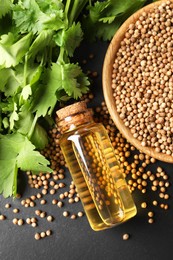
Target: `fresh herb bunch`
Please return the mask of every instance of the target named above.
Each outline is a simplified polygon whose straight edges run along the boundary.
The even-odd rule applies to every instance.
[[[57,102],[66,101],[71,98],[78,99],[89,90],[89,81],[87,76],[83,72],[78,63],[71,62],[75,49],[79,46],[85,35],[91,39],[101,38],[104,40],[110,40],[117,29],[126,18],[146,3],[146,0],[106,0],[102,2],[87,0],[0,0],[0,114],[0,192],[6,197],[13,195],[14,197],[17,192],[17,176],[19,168],[24,171],[30,170],[35,173],[44,172],[51,172],[48,161],[44,156],[40,154],[39,150],[44,148],[48,142],[47,133],[40,123],[41,119],[44,123],[52,121],[52,114]]]

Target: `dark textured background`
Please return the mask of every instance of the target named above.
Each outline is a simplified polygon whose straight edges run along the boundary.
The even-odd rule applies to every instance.
[[[133,193],[134,199],[138,209],[138,214],[134,218],[123,224],[108,230],[97,232],[92,231],[85,216],[74,220],[61,216],[65,208],[71,212],[76,213],[83,208],[80,203],[70,205],[67,202],[65,207],[60,209],[50,203],[53,198],[57,198],[59,193],[50,197],[50,195],[46,196],[48,203],[38,207],[55,216],[54,222],[50,223],[43,219],[39,221],[39,225],[36,229],[31,227],[26,224],[20,227],[12,224],[12,218],[17,217],[12,211],[13,208],[6,210],[4,206],[8,201],[15,207],[21,209],[19,216],[24,218],[34,216],[35,208],[22,208],[20,205],[20,200],[13,200],[9,199],[5,200],[0,196],[0,213],[7,215],[7,221],[0,221],[0,260],[57,260],[99,260],[151,260],[172,259],[173,249],[173,230],[172,185],[169,189],[170,198],[168,203],[171,208],[166,211],[159,208],[155,208],[151,206],[152,200],[156,197],[156,193],[148,192],[144,196],[137,192]],[[85,43],[80,50],[76,53],[76,58],[82,60],[87,59],[88,63],[84,66],[84,70],[90,69],[93,71],[98,71],[99,75],[94,81],[92,89],[96,96],[91,105],[95,106],[103,100],[102,92],[101,79],[102,66],[104,57],[107,47],[107,43],[99,43],[91,45]],[[37,190],[30,190],[28,186],[25,174],[20,174],[20,187],[23,191],[23,199],[38,192]],[[48,229],[54,230],[52,237],[41,239],[39,242],[34,239],[35,232],[40,232]],[[170,177],[170,183],[173,183],[173,173],[171,164],[158,162],[151,167],[154,168],[158,165],[163,167]],[[147,223],[147,212],[152,209],[155,213],[155,221],[152,225]],[[140,205],[142,201],[147,201],[149,205],[147,209],[141,209]],[[121,240],[124,233],[130,233],[130,239],[126,241]],[[65,181],[68,185],[72,179],[67,171]],[[87,58],[89,53],[94,53],[95,57],[91,61]]]

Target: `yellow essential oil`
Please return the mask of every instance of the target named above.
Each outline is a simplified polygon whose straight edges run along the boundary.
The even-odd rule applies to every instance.
[[[101,230],[115,226],[123,222],[132,217],[136,214],[136,208],[126,182],[120,168],[114,153],[114,151],[108,136],[106,130],[102,124],[93,122],[91,110],[87,109],[85,102],[79,102],[61,109],[57,113],[59,121],[58,122],[58,126],[62,134],[60,141],[60,145],[65,158],[66,162],[75,184],[81,200],[89,222],[93,230]]]

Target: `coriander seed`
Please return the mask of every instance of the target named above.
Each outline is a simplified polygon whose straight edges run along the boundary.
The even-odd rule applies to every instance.
[[[5,215],[0,215],[0,222],[2,219],[2,221],[6,219]]]
[[[40,240],[41,237],[39,233],[35,233],[34,239],[35,238],[36,240]]]
[[[22,226],[24,223],[23,219],[19,219],[17,223],[18,226]]]
[[[124,234],[123,235],[123,240],[128,240],[130,237],[130,235],[126,233]]]
[[[6,205],[5,203],[5,208],[8,209],[11,207],[11,204],[7,203]]]
[[[48,222],[52,222],[53,221],[53,217],[52,216],[48,216],[47,219]]]
[[[69,212],[68,211],[64,211],[63,214],[64,218],[65,217],[69,216]]]
[[[41,232],[40,235],[41,238],[43,238],[47,235],[46,234],[45,232]]]
[[[51,230],[47,230],[46,232],[46,236],[50,236],[52,233],[52,231]]]

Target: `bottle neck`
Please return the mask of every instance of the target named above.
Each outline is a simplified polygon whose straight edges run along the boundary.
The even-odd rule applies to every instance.
[[[92,123],[94,122],[92,114],[92,111],[90,109],[86,109],[88,110],[77,113],[73,114],[63,118],[64,119],[59,120],[57,124],[58,124],[59,131],[62,133],[65,133],[73,130],[78,128],[79,127],[88,123]]]

